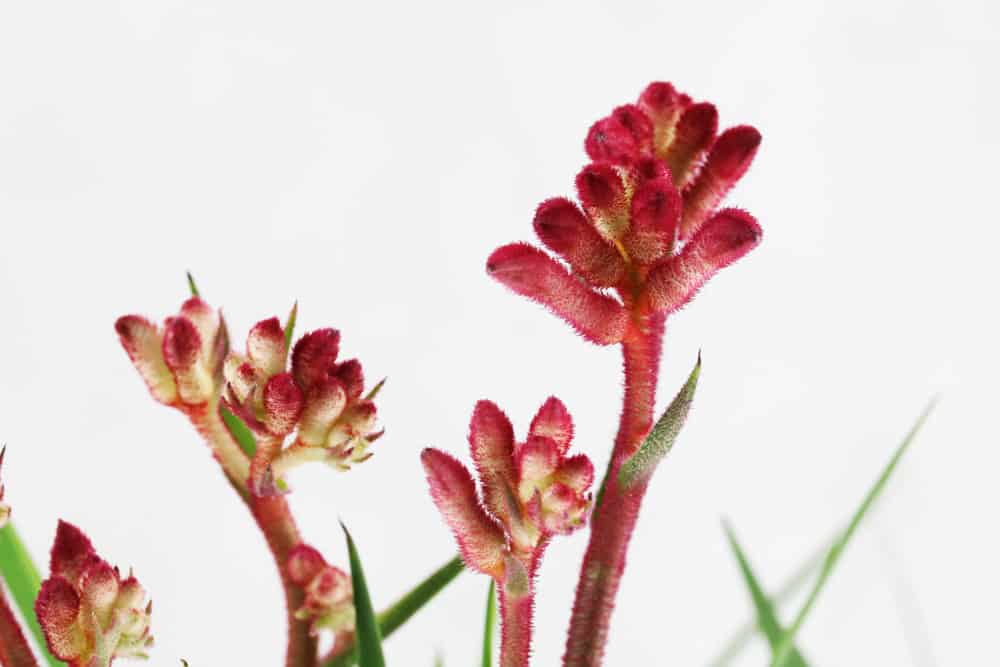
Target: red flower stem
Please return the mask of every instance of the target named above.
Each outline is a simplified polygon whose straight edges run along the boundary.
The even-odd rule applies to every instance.
[[[38,664],[24,635],[16,616],[8,603],[7,598],[2,586],[0,584],[0,665],[7,667],[37,667]]]
[[[250,461],[237,444],[223,422],[218,411],[218,400],[193,408],[188,408],[186,412],[198,431],[208,443],[231,485],[247,506],[263,534],[271,551],[281,579],[285,597],[288,628],[288,638],[285,667],[316,667],[318,651],[316,638],[310,635],[308,622],[295,618],[295,610],[302,606],[305,593],[288,578],[286,564],[289,551],[302,540],[286,500],[282,496],[256,497],[249,492],[247,486],[250,468]]]
[[[591,519],[591,532],[578,583],[563,664],[569,667],[597,666],[602,663],[615,599],[625,566],[628,547],[646,488],[645,483],[623,491],[617,483],[618,472],[621,466],[638,448],[652,427],[658,371],[662,350],[664,316],[640,317],[632,322],[622,342],[624,362],[625,391],[620,425],[604,485]]]
[[[532,628],[533,604],[533,593],[515,596],[504,591],[503,583],[498,583],[499,601],[501,621],[501,647],[499,667],[528,667],[529,663]]]

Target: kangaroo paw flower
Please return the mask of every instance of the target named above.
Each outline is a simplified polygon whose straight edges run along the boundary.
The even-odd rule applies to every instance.
[[[146,658],[153,641],[150,631],[151,603],[145,603],[145,592],[134,576],[121,577],[119,571],[98,556],[87,537],[73,525],[60,520],[51,554],[50,577],[43,582],[34,608],[51,654],[73,667],[106,667],[116,658]]]
[[[350,575],[336,567],[329,565],[317,550],[307,544],[299,544],[289,552],[287,564],[288,575],[294,584],[302,588],[305,595],[303,605],[295,611],[296,618],[310,622],[310,629],[313,634],[318,634],[320,630],[327,629],[335,633],[350,633],[354,631],[355,619],[352,588]]]

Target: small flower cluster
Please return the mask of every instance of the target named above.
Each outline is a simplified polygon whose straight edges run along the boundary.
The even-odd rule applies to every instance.
[[[513,290],[543,304],[572,325],[585,338],[599,344],[617,343],[625,336],[631,313],[664,315],[683,307],[715,272],[743,256],[760,242],[761,229],[752,216],[740,209],[715,210],[725,195],[747,170],[760,143],[760,134],[750,126],[736,126],[717,135],[718,113],[710,103],[695,103],[668,83],[651,83],[635,103],[622,106],[592,126],[584,144],[591,161],[575,179],[582,209],[565,197],[547,200],[538,207],[534,221],[535,232],[544,245],[563,260],[570,270],[541,250],[521,242],[498,248],[488,260],[487,269],[495,278]],[[618,293],[618,300],[604,291],[610,289]]]
[[[342,570],[328,564],[318,550],[306,544],[298,544],[289,554],[287,565],[287,573],[292,582],[303,589],[305,598],[302,606],[295,611],[296,618],[310,622],[310,629],[313,634],[318,634],[321,629],[327,629],[337,633],[353,633],[355,622],[355,612],[353,604],[353,592],[350,576]]]
[[[526,442],[515,442],[513,427],[504,413],[493,402],[481,401],[475,407],[470,426],[469,443],[481,486],[481,498],[469,471],[450,455],[435,449],[424,449],[422,460],[434,501],[455,535],[464,560],[469,567],[510,585],[511,581],[532,577],[551,535],[569,533],[584,525],[591,507],[589,490],[594,478],[593,465],[585,455],[566,456],[574,434],[572,420],[564,405],[554,397],[545,402],[532,421]]]
[[[150,633],[151,603],[146,604],[144,589],[131,573],[123,580],[118,570],[99,557],[86,536],[73,525],[60,521],[51,553],[50,577],[43,582],[35,604],[36,615],[52,654],[72,667],[104,667],[117,657],[145,658],[154,641]]]

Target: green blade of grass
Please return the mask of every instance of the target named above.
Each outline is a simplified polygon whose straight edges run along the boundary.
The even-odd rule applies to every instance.
[[[256,450],[256,441],[254,435],[250,429],[241,418],[229,410],[224,404],[220,404],[219,408],[222,419],[230,433],[248,457],[253,458]]]
[[[814,606],[819,595],[832,573],[847,545],[870,508],[879,497],[902,457],[910,446],[936,404],[936,398],[927,407],[917,420],[895,452],[853,515],[844,533],[834,542],[826,556],[817,579],[806,600],[791,626],[785,634],[781,643],[775,652],[771,667],[786,667],[795,637]]]
[[[809,558],[790,576],[784,581],[778,590],[772,597],[772,604],[777,605],[786,600],[800,590],[810,579],[820,567],[833,540],[829,539],[811,554]],[[759,630],[756,618],[748,621],[736,631],[715,659],[709,663],[709,667],[725,667],[743,651]],[[838,530],[837,537],[841,534]]]
[[[360,667],[385,667],[385,661],[381,646],[382,640],[379,624],[376,618],[367,586],[360,558],[353,540],[345,525],[341,524],[347,542],[351,572],[356,623],[355,634],[355,655]]]
[[[12,523],[8,522],[0,531],[0,571],[23,620],[29,628],[35,640],[36,646],[51,667],[61,667],[65,664],[60,662],[48,652],[47,644],[34,612],[34,604],[41,585],[40,573]]]
[[[728,522],[724,522],[724,527],[729,543],[749,591],[754,606],[757,614],[757,625],[768,641],[772,651],[776,650],[783,640],[784,630],[781,626],[773,607],[772,601],[768,598],[755,575],[743,550],[739,544],[731,526]],[[785,663],[788,667],[807,667],[807,663],[798,651],[793,646]]]
[[[191,296],[196,297],[200,297],[199,291],[195,281],[190,271],[186,272],[187,281]]]
[[[687,417],[694,395],[701,369],[701,357],[699,352],[698,359],[685,384],[680,390],[639,448],[621,467],[618,477],[619,484],[624,488],[648,481],[659,463],[670,451]]]
[[[287,318],[284,328],[284,334],[286,351],[291,349],[291,344],[297,319],[297,314],[298,306],[296,300]]]
[[[494,636],[497,616],[496,601],[495,582],[491,577],[488,591],[486,607],[485,622],[483,640],[482,667],[492,667],[493,662]]]
[[[464,564],[460,557],[456,556],[426,578],[391,606],[378,615],[379,628],[383,639],[388,637],[440,592],[464,570]],[[348,652],[326,661],[323,667],[347,667],[356,664],[353,652]]]

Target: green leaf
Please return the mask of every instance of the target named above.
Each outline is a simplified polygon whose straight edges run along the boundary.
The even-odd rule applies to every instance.
[[[793,574],[784,581],[772,599],[772,604],[779,604],[798,592],[819,568],[823,561],[833,539],[829,539],[816,549],[810,556]],[[748,621],[736,631],[716,658],[709,663],[709,667],[724,667],[737,657],[749,643],[759,630],[758,622],[755,618]],[[838,530],[836,538],[841,534]]]
[[[486,607],[482,660],[482,667],[492,667],[493,662],[494,642],[494,636],[497,618],[495,582],[491,577],[489,586]]]
[[[192,297],[200,297],[200,294],[194,279],[190,271],[186,272],[188,286]]]
[[[220,403],[219,408],[222,419],[229,431],[246,455],[251,458],[255,455],[256,447],[256,441],[254,435],[250,429],[241,418],[229,410],[225,405]]]
[[[369,401],[373,400],[379,393],[385,384],[387,379],[388,378],[383,378],[372,388],[364,398],[364,400]]]
[[[845,531],[834,543],[827,554],[814,586],[790,628],[784,635],[781,643],[775,651],[772,667],[787,667],[795,637],[814,606],[819,595],[839,561],[840,557],[868,511],[880,495],[901,459],[910,446],[936,404],[936,398],[928,405],[894,453],[852,517]]]
[[[687,417],[694,395],[701,368],[701,357],[699,352],[698,359],[685,384],[680,390],[637,451],[621,467],[618,478],[619,485],[625,488],[647,482],[650,478],[661,460],[669,453]]]
[[[387,638],[440,592],[464,570],[464,562],[457,556],[438,569],[378,616],[379,629],[383,638]],[[348,667],[357,663],[352,652],[348,652],[327,661],[323,667]]]
[[[291,344],[297,319],[297,311],[298,307],[296,300],[287,318],[284,330],[284,334],[286,349],[286,351],[291,349]]]
[[[757,613],[757,624],[767,639],[772,651],[776,650],[783,640],[784,631],[776,615],[771,601],[764,592],[736,538],[735,534],[728,522],[724,522],[724,527],[729,543],[750,593],[752,601]],[[807,663],[793,646],[785,664],[789,667],[807,667]]]
[[[360,559],[353,540],[345,525],[341,524],[347,541],[351,571],[356,622],[355,639],[355,655],[360,667],[386,667],[381,645],[382,639],[379,624],[376,618],[365,579]]]
[[[45,639],[34,612],[34,604],[41,585],[41,578],[39,572],[16,530],[12,522],[8,522],[0,531],[0,571],[24,621],[29,628],[42,655],[51,667],[62,667],[64,664],[49,653]]]

